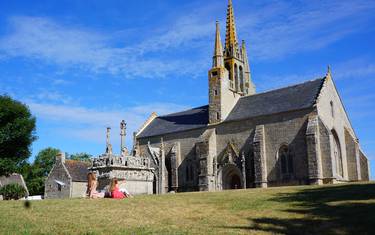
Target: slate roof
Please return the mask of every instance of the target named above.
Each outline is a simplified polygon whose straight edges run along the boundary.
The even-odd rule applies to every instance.
[[[318,96],[323,85],[325,78],[318,79],[287,87],[266,92],[240,98],[235,106],[224,122],[239,120],[261,116],[296,110],[299,110],[311,107],[315,104]],[[139,138],[148,137],[200,128],[208,125],[208,105],[155,118],[138,136]]]
[[[91,163],[90,162],[86,162],[73,160],[66,160],[64,164],[67,169],[69,173],[72,178],[72,181],[79,182],[86,182],[87,180],[88,169],[91,165]]]
[[[138,137],[145,137],[158,135],[168,133],[178,132],[193,129],[207,126],[208,122],[208,105],[200,107],[180,112],[158,117],[153,120],[140,134]]]
[[[300,84],[266,92],[244,97],[239,100],[225,121],[241,120],[241,119],[267,115],[290,111],[295,110],[299,110],[311,107],[314,105],[322,87],[324,79],[315,79],[317,80],[310,81]]]

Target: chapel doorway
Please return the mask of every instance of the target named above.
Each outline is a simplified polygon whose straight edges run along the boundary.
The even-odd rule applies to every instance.
[[[234,189],[241,189],[242,187],[242,175],[240,170],[236,165],[232,164],[227,164],[229,165],[224,166],[221,172],[222,184],[222,188],[223,190]]]
[[[237,189],[241,188],[241,181],[240,177],[236,174],[234,174],[231,178],[230,188],[233,189]]]

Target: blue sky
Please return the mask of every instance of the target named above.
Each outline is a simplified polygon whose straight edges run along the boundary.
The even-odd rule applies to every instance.
[[[225,22],[227,1],[210,0],[202,1],[197,0],[109,1],[29,1],[1,0],[0,6],[0,94],[6,93],[28,105],[37,119],[37,134],[39,138],[33,145],[33,157],[41,149],[51,146],[70,153],[87,152],[96,155],[105,151],[105,126],[111,126],[114,149],[119,149],[119,124],[122,118],[129,124],[127,143],[131,147],[131,135],[153,111],[162,114],[207,104],[207,72],[211,65],[215,25],[216,20],[220,20],[222,36],[224,40]],[[239,38],[246,41],[253,79],[259,92],[301,82],[324,76],[328,63],[332,68],[333,76],[364,151],[372,161],[372,171],[375,172],[375,144],[373,119],[375,115],[375,48],[375,2],[371,0],[287,1],[233,0]]]

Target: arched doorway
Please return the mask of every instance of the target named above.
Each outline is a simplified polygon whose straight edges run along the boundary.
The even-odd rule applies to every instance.
[[[233,189],[241,189],[243,184],[242,181],[242,175],[240,170],[236,165],[232,164],[226,164],[222,169],[219,175],[221,182],[222,190]]]

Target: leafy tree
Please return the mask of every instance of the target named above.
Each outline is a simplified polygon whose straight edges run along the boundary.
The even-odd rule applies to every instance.
[[[36,140],[35,129],[36,125],[35,117],[32,116],[28,107],[24,104],[18,101],[14,100],[10,97],[6,95],[0,95],[0,175],[7,175],[16,171],[18,166],[30,156],[30,146],[32,142]]]
[[[38,173],[38,175],[46,177],[48,175],[52,168],[55,161],[56,156],[60,153],[60,150],[55,148],[49,147],[39,151],[39,152],[35,158],[33,165],[33,169],[34,167],[38,172],[35,171],[34,173]]]
[[[69,159],[73,160],[84,161],[91,161],[92,157],[93,156],[87,153],[75,153],[77,154],[73,154],[69,156]]]

